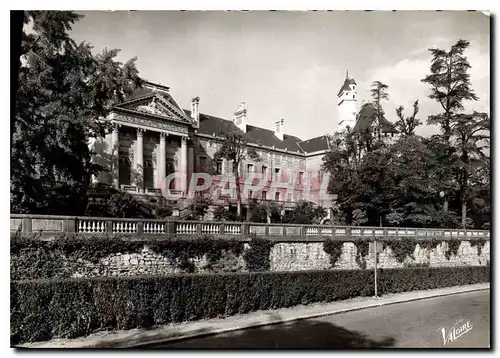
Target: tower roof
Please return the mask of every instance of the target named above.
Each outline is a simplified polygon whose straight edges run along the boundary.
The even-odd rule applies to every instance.
[[[343,84],[338,93],[338,97],[344,91],[349,91],[351,90],[350,85],[352,84],[356,85],[356,83],[354,79],[353,78],[349,78],[348,73],[346,70],[346,78]]]

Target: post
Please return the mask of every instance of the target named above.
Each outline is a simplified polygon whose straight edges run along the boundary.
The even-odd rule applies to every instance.
[[[377,246],[377,242],[375,239],[374,244],[375,258],[374,273],[375,291],[375,295],[376,299],[378,297],[377,286],[377,269],[378,253]]]

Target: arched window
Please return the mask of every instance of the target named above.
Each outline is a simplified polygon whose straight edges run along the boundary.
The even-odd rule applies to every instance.
[[[175,167],[174,163],[171,159],[167,159],[166,166],[166,176],[175,172]],[[175,189],[176,187],[175,182],[176,182],[175,178],[174,180],[171,180],[169,185],[169,189]]]
[[[154,171],[153,164],[151,160],[145,160],[144,165],[144,184],[145,188],[154,188]]]
[[[124,156],[119,158],[119,184],[122,185],[131,185],[131,163],[129,158]]]

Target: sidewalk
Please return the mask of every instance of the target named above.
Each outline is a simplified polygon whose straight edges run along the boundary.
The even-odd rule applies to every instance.
[[[26,348],[131,348],[206,335],[214,334],[254,327],[328,315],[336,314],[373,307],[429,298],[490,289],[490,283],[451,287],[432,290],[416,291],[394,294],[388,294],[378,298],[372,297],[359,297],[347,300],[328,303],[321,303],[269,311],[259,311],[248,314],[232,316],[227,318],[196,321],[169,325],[152,329],[136,329],[125,331],[96,333],[89,336],[77,339],[61,339],[37,343],[27,343],[19,347]]]

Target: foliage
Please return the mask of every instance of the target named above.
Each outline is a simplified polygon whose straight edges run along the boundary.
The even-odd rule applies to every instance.
[[[406,135],[411,135],[415,134],[415,129],[423,123],[416,117],[419,111],[419,104],[417,99],[413,105],[413,114],[409,117],[405,117],[403,112],[404,108],[402,105],[396,108],[396,113],[398,117],[398,121],[396,123],[396,128],[401,134]]]
[[[445,255],[448,261],[451,257],[451,255],[455,255],[455,257],[458,253],[458,250],[461,245],[461,240],[454,238],[446,241],[448,247],[446,251],[445,250]]]
[[[11,149],[11,212],[26,213],[81,215],[86,207],[86,193],[91,176],[101,168],[91,162],[91,154],[88,144],[90,139],[105,133],[107,127],[100,119],[106,116],[114,104],[120,101],[142,83],[133,59],[123,64],[114,60],[120,50],[106,50],[93,56],[91,44],[85,43],[77,44],[68,36],[73,24],[82,17],[71,11],[25,11],[25,25],[32,24],[30,33],[23,31],[22,37],[18,92],[16,96],[15,121]]]
[[[252,222],[261,223],[277,223],[281,222],[281,216],[282,206],[275,202],[269,201],[259,201],[256,199],[252,199],[249,203],[248,221]]]
[[[381,100],[388,100],[389,96],[387,91],[389,87],[388,85],[383,83],[380,81],[374,81],[371,86],[370,92],[373,98],[374,103],[377,114],[377,138],[379,142],[381,139],[382,126],[384,117],[384,111],[382,107]]]
[[[330,255],[330,263],[332,267],[335,267],[335,265],[338,260],[341,256],[344,244],[344,242],[343,241],[335,240],[328,240],[323,243],[323,248],[324,252]]]
[[[329,302],[373,294],[373,273],[366,270],[331,270],[323,271],[278,272],[201,275],[150,276],[134,277],[48,280],[26,281],[12,281],[10,287],[11,345],[27,342],[44,341],[59,338],[78,338],[104,329],[125,330],[136,328],[149,328],[181,322],[222,317],[264,310],[270,310],[320,302]],[[384,294],[490,282],[490,267],[444,267],[440,268],[415,268],[380,270],[378,276],[379,293]]]
[[[403,263],[407,257],[414,258],[414,252],[418,241],[413,238],[407,237],[405,238],[400,238],[397,240],[389,241],[384,243],[384,246],[387,246],[391,248],[392,252],[398,263]]]
[[[232,208],[227,209],[223,206],[218,206],[214,211],[214,219],[218,221],[231,221],[235,222],[236,221],[240,221],[240,217],[238,215],[236,210],[232,210]]]
[[[209,208],[212,203],[210,199],[203,197],[194,197],[190,202],[187,209],[188,213],[184,219],[187,220],[203,220],[203,219]]]
[[[486,244],[486,240],[481,238],[477,239],[471,239],[470,241],[470,245],[472,246],[476,246],[477,248],[477,253],[479,257],[481,254],[482,249],[485,245]]]
[[[435,100],[441,105],[444,112],[439,114],[428,116],[428,124],[440,124],[445,140],[449,140],[452,134],[452,125],[453,121],[452,116],[464,108],[463,102],[469,100],[478,100],[478,99],[471,87],[468,71],[471,67],[464,53],[470,44],[467,40],[459,40],[447,51],[440,49],[429,49],[432,56],[430,69],[431,73],[425,76],[422,82],[428,84],[431,89],[431,93],[428,97]]]
[[[295,204],[294,209],[284,214],[282,220],[283,223],[304,224],[316,224],[321,223],[321,220],[326,217],[327,214],[325,209],[323,207],[315,205],[313,203],[305,201],[301,201]]]
[[[257,271],[270,271],[270,261],[269,257],[271,249],[275,242],[269,240],[260,238],[253,236],[249,244],[250,247],[244,252],[243,256],[246,263],[247,270],[252,272]]]
[[[357,249],[356,261],[360,268],[364,270],[365,268],[366,270],[366,256],[368,255],[369,251],[369,241],[365,240],[357,239],[359,240],[351,240],[355,245]]]

